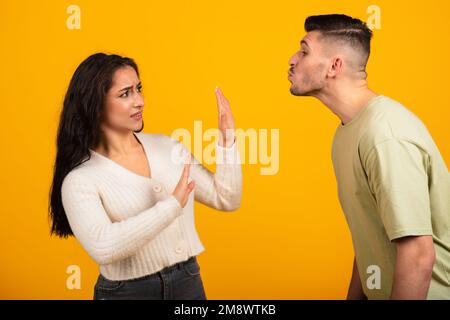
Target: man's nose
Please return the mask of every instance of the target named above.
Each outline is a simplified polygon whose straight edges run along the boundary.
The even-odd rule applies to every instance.
[[[288,63],[291,67],[295,65],[297,61],[296,56],[296,54],[295,54],[289,59]]]

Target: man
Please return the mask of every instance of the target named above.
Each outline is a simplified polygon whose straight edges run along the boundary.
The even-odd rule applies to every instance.
[[[373,34],[362,21],[345,15],[332,14],[308,17],[305,22],[306,35],[301,42],[301,48],[289,60],[290,67],[288,79],[291,83],[290,93],[297,96],[314,96],[326,105],[341,121],[335,133],[332,150],[332,159],[337,181],[339,198],[351,232],[355,255],[352,274],[347,299],[450,299],[450,176],[443,158],[428,131],[421,121],[401,104],[388,97],[377,94],[368,88],[366,66],[370,52],[370,41]]]

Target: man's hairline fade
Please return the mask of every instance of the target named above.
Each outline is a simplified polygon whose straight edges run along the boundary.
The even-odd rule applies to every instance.
[[[335,41],[348,46],[361,54],[361,60],[358,64],[358,72],[364,72],[364,78],[367,78],[366,67],[370,54],[370,42],[373,36],[372,32],[364,22],[356,18],[341,14],[327,14],[323,15],[310,16],[306,18],[304,27],[306,32],[318,31],[318,41],[326,40]]]

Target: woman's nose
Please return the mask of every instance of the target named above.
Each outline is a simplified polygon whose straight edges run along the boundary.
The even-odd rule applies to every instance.
[[[141,94],[137,94],[135,99],[135,106],[142,107],[144,106],[144,100],[142,95]]]

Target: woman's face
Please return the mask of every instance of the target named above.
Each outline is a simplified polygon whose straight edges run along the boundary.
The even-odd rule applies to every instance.
[[[113,75],[112,86],[106,95],[103,122],[101,123],[111,129],[122,131],[132,130],[133,131],[140,131],[143,125],[142,116],[144,102],[141,83],[134,69],[129,66],[118,68]]]

